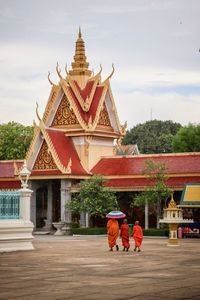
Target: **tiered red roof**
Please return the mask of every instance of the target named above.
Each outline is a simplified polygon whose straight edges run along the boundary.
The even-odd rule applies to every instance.
[[[69,85],[68,90],[70,92],[72,100],[73,100],[83,120],[87,125],[91,116],[92,120],[93,121],[94,121],[96,114],[102,94],[104,86],[96,86],[95,92],[92,100],[91,105],[88,111],[88,112],[83,111],[83,110],[72,88]],[[85,88],[82,91],[79,87],[78,84],[74,81],[78,90],[80,93],[85,102],[88,96],[89,99],[92,88],[95,83],[94,81],[88,81]]]
[[[124,156],[106,157],[101,159],[94,167],[92,170],[93,173],[97,173],[101,174],[105,176],[113,176],[118,175],[116,176],[131,175],[141,175],[144,169],[146,160],[153,160],[153,161],[165,164],[167,174],[182,174],[195,173],[200,175],[200,153],[182,153],[180,154],[164,154],[146,155]]]
[[[81,163],[71,138],[67,137],[63,131],[48,129],[46,129],[48,136],[51,141],[54,148],[58,156],[58,158],[60,162],[63,166],[66,169],[71,158],[71,171],[70,175],[88,175],[88,173],[83,167]],[[59,170],[33,170],[31,174],[31,176],[40,175],[60,175],[63,173]]]
[[[101,174],[109,179],[107,183],[108,186],[121,189],[130,187],[136,190],[146,186],[152,185],[152,182],[147,179],[143,174],[143,172],[145,165],[145,161],[151,159],[157,163],[161,163],[165,164],[166,168],[166,175],[168,176],[167,185],[175,187],[182,187],[186,183],[200,183],[200,153],[184,153],[180,154],[169,154],[147,155],[138,155],[126,157],[117,156],[112,158],[110,157],[102,158],[96,165],[92,170],[92,174]]]

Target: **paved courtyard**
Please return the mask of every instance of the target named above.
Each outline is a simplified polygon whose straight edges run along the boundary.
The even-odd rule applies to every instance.
[[[122,252],[120,246],[120,251],[109,252],[107,246],[107,238],[104,236],[85,236],[71,237],[37,236],[34,240],[35,251],[4,253],[0,253],[0,299],[24,299],[29,300],[34,299],[38,300],[43,299],[54,300],[63,299],[78,299],[83,300],[96,299],[139,299],[151,300],[164,299],[200,299],[200,240],[196,239],[182,239],[180,247],[166,247],[167,240],[158,238],[145,238],[142,247],[142,252],[136,254],[133,250],[133,244],[130,252]]]

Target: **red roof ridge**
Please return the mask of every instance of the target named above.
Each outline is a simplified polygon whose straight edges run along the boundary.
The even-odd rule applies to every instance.
[[[200,152],[183,152],[179,153],[166,153],[150,154],[138,154],[137,157],[160,157],[164,156],[165,157],[170,156],[174,157],[175,156],[191,156],[200,155]]]
[[[181,156],[196,156],[200,155],[200,152],[184,152],[180,153],[169,153],[153,154],[145,154],[129,155],[123,155],[107,156],[103,156],[99,159],[104,159],[104,158],[108,159],[113,158],[117,159],[118,158],[134,158],[138,157],[136,158],[153,157],[165,157],[172,156],[170,157]]]
[[[22,159],[17,159],[13,160],[0,160],[0,163],[9,163],[20,162],[24,162],[24,160]]]

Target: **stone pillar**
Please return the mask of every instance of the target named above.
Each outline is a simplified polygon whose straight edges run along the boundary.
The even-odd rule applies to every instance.
[[[30,188],[33,192],[31,196],[31,200],[30,207],[31,210],[30,215],[30,219],[33,223],[34,224],[34,228],[36,228],[36,190],[38,186],[37,182],[33,181],[29,181],[29,184]]]
[[[28,223],[32,224],[32,222],[30,220],[30,199],[33,191],[29,189],[25,188],[27,189],[22,189],[20,190],[21,194],[20,201],[20,216],[24,223]]]
[[[145,204],[145,229],[149,229],[149,211],[148,202],[146,199]]]
[[[69,203],[71,200],[71,180],[62,179],[61,182],[61,222],[61,226],[63,222],[65,226],[61,227],[61,234],[70,235],[72,234],[71,227],[71,211],[67,210],[65,207],[66,203]]]
[[[61,179],[61,221],[63,221],[69,223],[71,222],[71,213],[70,211],[65,209],[65,204],[71,201],[71,180],[63,179]]]

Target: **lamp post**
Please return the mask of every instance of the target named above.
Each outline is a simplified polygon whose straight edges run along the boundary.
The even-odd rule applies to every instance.
[[[28,187],[28,180],[30,176],[31,172],[28,170],[27,165],[25,160],[22,170],[19,172],[19,176],[21,183],[22,189],[27,189]]]
[[[19,173],[19,178],[21,182],[21,186],[22,188],[20,190],[21,194],[20,201],[20,215],[24,222],[27,223],[32,223],[30,220],[30,201],[31,195],[33,191],[29,189],[28,188],[28,180],[30,176],[31,172],[28,170],[27,165],[25,160],[21,171]]]

